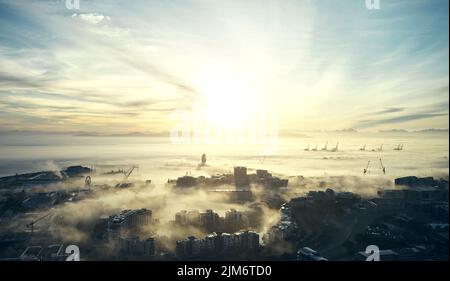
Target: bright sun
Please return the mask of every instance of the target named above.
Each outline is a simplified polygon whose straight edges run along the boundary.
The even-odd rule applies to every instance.
[[[202,92],[204,99],[203,103],[205,116],[205,122],[214,127],[225,129],[240,127],[245,127],[255,120],[257,104],[254,93],[251,88],[242,81],[233,77],[223,75],[217,76],[213,75],[209,75],[202,86]]]

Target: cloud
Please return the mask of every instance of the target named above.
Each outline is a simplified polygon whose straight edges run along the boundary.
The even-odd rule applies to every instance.
[[[172,3],[165,1],[148,2],[136,0],[132,5],[119,2],[86,1],[77,15],[66,9],[61,1],[0,2],[0,63],[2,67],[0,75],[0,107],[3,103],[3,124],[14,124],[24,129],[30,126],[24,120],[34,119],[45,120],[71,114],[71,121],[59,126],[54,121],[53,130],[77,130],[78,126],[97,132],[103,126],[105,130],[125,130],[124,119],[133,124],[133,131],[147,130],[150,125],[153,130],[168,131],[170,125],[168,113],[176,109],[187,109],[194,102],[202,98],[202,87],[211,75],[221,75],[223,69],[249,84],[254,92],[255,102],[263,102],[270,105],[271,110],[281,110],[280,129],[295,132],[301,129],[336,129],[352,127],[354,123],[367,127],[377,124],[377,114],[388,125],[406,121],[423,120],[421,127],[442,127],[444,115],[433,118],[430,114],[441,114],[446,112],[421,112],[420,107],[424,104],[448,102],[448,47],[447,24],[449,15],[437,7],[449,6],[444,0],[433,4],[403,2],[390,6],[389,14],[369,13],[362,4],[330,2],[325,9],[322,3],[289,1],[281,3],[273,1],[264,6],[252,1],[237,4],[226,1],[219,3],[188,1]],[[12,96],[41,98],[40,109],[29,100],[22,100],[22,108],[7,108],[16,104]],[[58,108],[53,104],[54,99],[65,105]],[[418,129],[420,125],[410,122],[411,129]],[[34,126],[49,129],[35,121]],[[34,107],[32,111],[23,110],[24,107]],[[399,114],[414,116],[401,118]],[[215,85],[219,90],[225,85]],[[409,29],[412,23],[417,29]],[[151,120],[162,121],[150,124]],[[341,21],[349,17],[352,21]],[[122,118],[114,118],[115,113]]]
[[[355,127],[360,128],[369,128],[376,127],[382,125],[389,125],[396,126],[401,123],[405,123],[413,121],[423,120],[430,119],[438,117],[447,117],[449,113],[448,108],[448,100],[430,104],[426,104],[419,107],[392,107],[382,110],[370,113],[365,115],[357,122],[356,121]],[[368,116],[374,116],[371,118],[365,118]]]
[[[437,117],[448,116],[448,113],[426,113],[422,114],[415,114],[405,115],[397,117],[388,118],[375,120],[363,120],[359,122],[356,126],[359,128],[367,128],[374,127],[380,125],[393,124],[397,124],[416,120],[427,119]]]
[[[377,115],[384,114],[395,113],[400,112],[406,110],[403,108],[399,107],[395,107],[393,108],[387,108],[379,111],[373,112],[368,114],[371,115]]]

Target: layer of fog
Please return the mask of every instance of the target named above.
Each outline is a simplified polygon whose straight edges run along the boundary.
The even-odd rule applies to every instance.
[[[92,228],[102,217],[106,217],[126,209],[146,208],[152,210],[154,218],[160,220],[157,224],[141,231],[141,235],[162,237],[167,250],[174,251],[175,241],[190,236],[202,237],[208,234],[205,230],[193,227],[189,228],[176,227],[169,222],[175,220],[175,213],[181,210],[195,210],[204,211],[210,208],[223,217],[227,210],[234,209],[246,212],[256,208],[261,212],[257,228],[252,229],[259,233],[261,237],[274,225],[279,222],[279,211],[275,208],[270,208],[263,202],[272,194],[260,186],[253,186],[252,189],[255,196],[255,202],[241,203],[231,203],[225,195],[209,192],[205,189],[190,190],[182,193],[176,192],[164,185],[147,185],[142,184],[126,189],[121,189],[113,187],[105,189],[104,185],[95,186],[95,182],[107,183],[112,186],[119,181],[110,179],[105,175],[93,176],[94,182],[95,196],[74,202],[66,203],[55,208],[51,212],[53,213],[52,234],[59,240],[81,243],[90,239]],[[330,187],[337,192],[350,191],[365,197],[377,196],[377,190],[395,188],[391,180],[381,177],[330,176],[320,177],[307,177],[299,176],[290,178],[289,188],[281,193],[282,202],[288,202],[292,198],[306,195],[309,190],[324,190]],[[67,188],[71,190],[77,186],[83,186],[82,179],[67,186],[52,186],[56,189]]]
[[[181,210],[200,210],[212,209],[223,216],[225,211],[232,208],[242,211],[252,210],[252,203],[240,204],[229,203],[222,195],[199,190],[186,194],[171,193],[165,186],[168,179],[174,179],[187,173],[194,176],[232,173],[233,166],[247,166],[251,174],[257,169],[266,169],[280,177],[289,179],[289,189],[281,195],[284,202],[296,196],[303,196],[310,190],[324,190],[329,187],[337,191],[351,191],[366,197],[376,196],[378,189],[393,188],[393,180],[398,176],[428,176],[448,178],[448,136],[436,138],[416,138],[412,135],[372,137],[327,134],[323,135],[280,142],[277,153],[270,155],[261,154],[261,147],[235,146],[175,145],[158,140],[143,138],[135,139],[121,138],[109,139],[94,137],[84,138],[77,144],[77,138],[46,145],[29,143],[16,146],[11,142],[1,147],[0,168],[1,175],[48,170],[59,171],[70,165],[82,165],[96,169],[91,178],[95,196],[57,206],[51,211],[54,226],[51,230],[56,238],[72,242],[88,240],[92,234],[88,229],[103,216],[108,216],[126,209],[147,208],[153,211],[153,216],[160,221],[157,228],[144,231],[143,235],[154,235],[170,238],[167,247],[173,249],[175,239],[180,239],[190,235],[201,237],[206,234],[197,228],[186,229],[175,229],[168,222],[174,219],[175,213]],[[101,175],[106,172],[119,169],[127,170],[134,165],[139,166],[128,179],[138,183],[138,187],[129,189],[107,189],[104,185],[114,186],[124,180],[124,174]],[[256,230],[261,236],[278,221],[279,212],[260,203],[263,219]],[[47,186],[28,189],[32,192],[53,191],[64,189],[68,191],[84,187],[84,177],[77,180]],[[338,140],[341,146],[338,152],[319,151],[327,140],[331,149]],[[267,193],[255,186],[254,191],[258,201],[264,201]],[[206,153],[208,166],[198,169],[201,153]],[[303,151],[309,144],[312,149],[317,143],[319,152]],[[403,151],[393,151],[398,143],[406,144]],[[363,176],[363,170],[370,160],[369,172]],[[383,152],[370,151],[384,144]],[[386,168],[386,174],[382,174],[380,158]],[[145,180],[152,180],[153,185],[145,186]],[[359,151],[365,143],[368,151]]]

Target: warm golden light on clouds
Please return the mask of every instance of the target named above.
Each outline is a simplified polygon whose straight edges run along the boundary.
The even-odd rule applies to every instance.
[[[248,126],[258,114],[279,113],[280,132],[296,132],[306,130],[335,130],[354,128],[360,130],[448,128],[448,31],[448,14],[430,4],[429,11],[407,1],[387,4],[379,11],[366,10],[363,2],[345,3],[330,0],[327,6],[319,1],[270,1],[263,6],[257,1],[234,2],[184,1],[175,3],[138,1],[129,4],[91,1],[84,3],[76,13],[53,1],[19,2],[1,4],[2,13],[9,15],[0,19],[0,97],[0,126],[3,131],[28,130],[61,132],[120,133],[167,134],[173,126],[170,115],[177,110],[189,110],[199,103],[206,114],[203,121],[219,127]]]

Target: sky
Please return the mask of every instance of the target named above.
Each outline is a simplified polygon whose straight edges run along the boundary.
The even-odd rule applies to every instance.
[[[110,134],[165,134],[179,121],[173,118],[175,112],[191,112],[198,106],[206,121],[214,125],[226,127],[237,123],[252,126],[255,120],[276,116],[280,133],[291,133],[312,130],[339,130],[350,128],[365,131],[398,129],[417,130],[429,128],[448,129],[449,93],[449,4],[447,0],[381,0],[380,10],[366,9],[365,0],[217,1],[162,0],[158,1],[80,0],[80,9],[68,9],[64,1],[0,0],[0,132],[22,131],[75,132]]]

